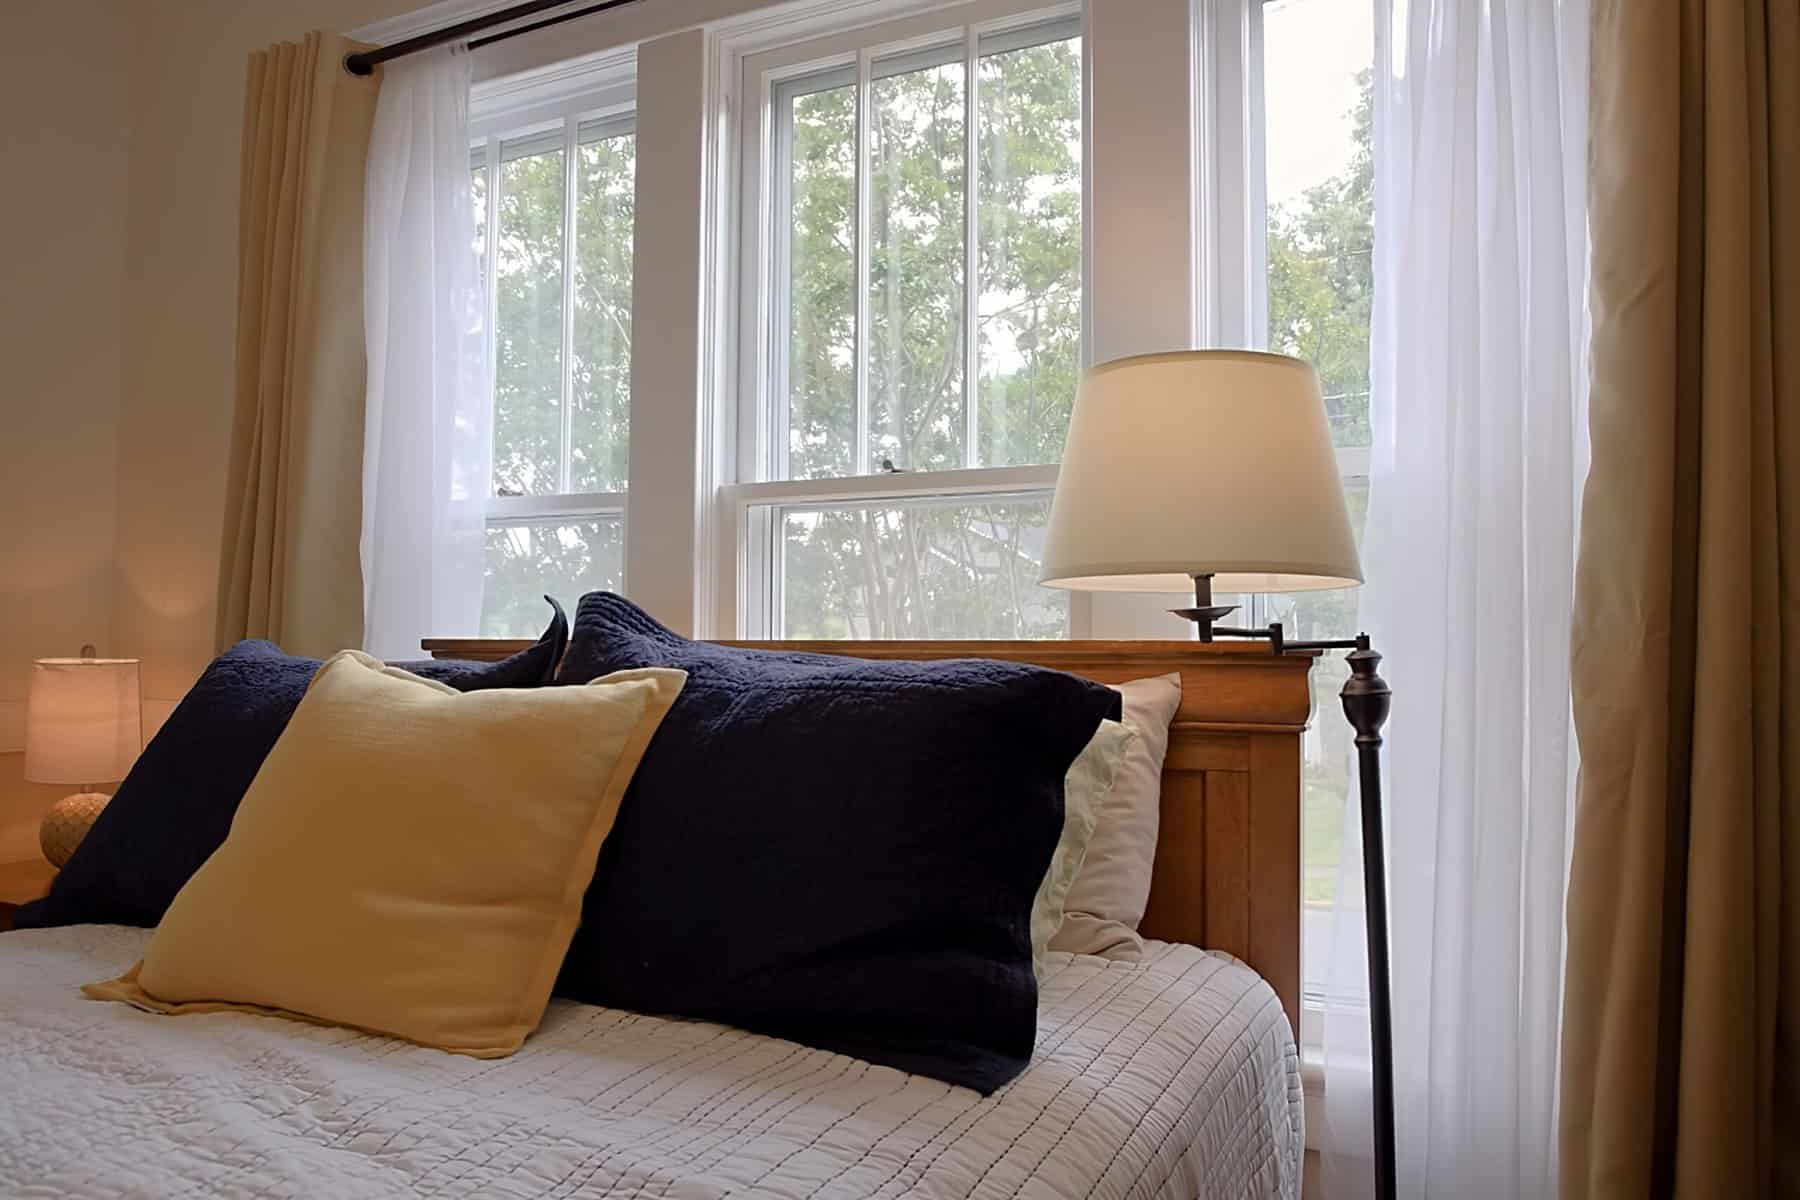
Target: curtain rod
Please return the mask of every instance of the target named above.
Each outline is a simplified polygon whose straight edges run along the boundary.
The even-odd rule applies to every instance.
[[[572,0],[527,0],[507,8],[371,50],[347,55],[344,61],[345,68],[354,75],[367,76],[379,65],[418,52],[470,38],[466,47],[473,49],[503,41],[527,33],[623,6],[637,0],[603,0],[483,37],[471,37],[499,26],[568,5]]]

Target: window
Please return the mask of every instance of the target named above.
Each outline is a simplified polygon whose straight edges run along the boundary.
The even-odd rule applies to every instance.
[[[727,490],[727,505],[741,539],[738,628],[746,634],[778,637],[1059,638],[1071,632],[1068,596],[1036,585],[1051,491],[1083,360],[1083,62],[1078,16],[1010,18],[998,3],[981,3],[828,41],[746,59],[745,95],[768,95],[766,128],[745,121],[743,232],[758,268],[745,272],[739,478],[749,481]]]
[[[1260,10],[1266,212],[1263,304],[1268,348],[1306,358],[1318,368],[1354,527],[1360,539],[1366,507],[1369,445],[1370,333],[1373,287],[1372,9],[1357,0],[1268,0]],[[1337,896],[1345,805],[1355,760],[1351,729],[1335,716],[1338,693],[1348,672],[1341,655],[1324,657],[1312,673],[1316,718],[1305,743],[1303,809],[1303,971],[1308,991],[1316,995],[1324,987],[1324,964],[1329,961],[1329,911]],[[1278,620],[1297,638],[1340,637],[1358,629],[1356,590],[1255,598],[1255,622]]]
[[[569,116],[510,135],[489,137],[472,151],[471,167],[478,236],[493,342],[493,494],[490,498],[482,627],[483,636],[532,636],[543,625],[543,592],[569,599],[589,590],[621,587],[630,396],[635,139],[633,119],[624,115],[593,119]]]

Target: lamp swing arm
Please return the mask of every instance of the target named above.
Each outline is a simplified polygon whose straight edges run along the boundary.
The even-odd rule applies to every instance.
[[[1259,628],[1213,626],[1210,632],[1217,636],[1236,638],[1268,640],[1271,644],[1271,653],[1278,655],[1291,651],[1300,652],[1344,649],[1353,651],[1372,652],[1368,633],[1359,633],[1355,638],[1302,640],[1290,640],[1285,637],[1283,626],[1278,622],[1271,622],[1267,627]]]

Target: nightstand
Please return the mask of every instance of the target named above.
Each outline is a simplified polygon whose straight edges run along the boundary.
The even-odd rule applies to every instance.
[[[58,869],[42,858],[0,864],[0,931],[12,930],[14,910],[20,905],[44,896]]]

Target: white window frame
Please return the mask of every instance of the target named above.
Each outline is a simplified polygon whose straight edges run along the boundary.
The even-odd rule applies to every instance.
[[[716,623],[745,637],[782,637],[782,554],[785,546],[776,525],[782,506],[850,505],[964,496],[1015,502],[1049,497],[1059,472],[1056,465],[995,467],[972,464],[952,470],[868,474],[866,436],[856,438],[855,463],[862,473],[827,479],[786,480],[786,413],[772,395],[774,304],[786,266],[774,217],[780,200],[772,169],[779,159],[773,101],[781,82],[834,70],[844,70],[858,89],[857,218],[860,227],[869,221],[867,158],[869,92],[876,62],[912,51],[952,51],[965,64],[966,112],[978,111],[979,56],[1007,34],[1051,26],[1050,38],[1085,35],[1084,5],[1077,0],[971,0],[926,12],[844,28],[740,57],[735,90],[740,100],[736,150],[736,364],[734,482],[718,488],[719,549]],[[980,279],[968,263],[979,256],[977,190],[969,185],[964,199],[965,305],[974,306]],[[979,344],[971,322],[965,340],[965,419],[972,427]],[[867,230],[858,228],[856,262],[859,330],[867,330]],[[859,432],[867,422],[866,361],[859,348],[855,370]],[[1085,636],[1088,606],[1083,595],[1070,595],[1071,636]],[[978,122],[965,121],[965,161],[974,164]],[[1088,133],[1083,121],[1083,229],[1088,205],[1085,167]],[[965,454],[975,454],[976,439],[966,437]],[[1083,248],[1084,293],[1088,256]]]
[[[630,474],[652,492],[625,528],[633,591],[667,624],[698,636],[747,636],[755,632],[741,611],[745,510],[760,502],[802,503],[836,500],[839,480],[770,485],[765,477],[767,423],[759,420],[767,371],[742,364],[767,337],[741,302],[766,253],[766,91],[750,60],[803,45],[822,55],[857,53],[875,30],[911,29],[922,37],[965,20],[946,13],[1025,14],[1025,0],[800,0],[756,6],[721,0],[711,20],[680,7],[662,25],[624,10],[570,26],[566,38],[518,40],[479,54],[476,69],[523,71],[476,84],[473,111],[479,137],[521,125],[521,114],[567,117],[570,104],[591,110],[610,69],[619,73],[626,105],[641,91],[646,122],[674,135],[666,153],[639,152],[639,194],[670,196],[681,229],[658,227],[652,249],[680,269],[633,313],[639,324],[674,330],[662,343],[634,345],[634,373],[656,376],[657,406],[634,406]],[[1261,123],[1249,121],[1261,94],[1261,0],[1083,0],[1084,74],[1084,354],[1092,361],[1185,345],[1260,345],[1267,317],[1260,304],[1264,213]],[[1183,636],[1155,596],[1122,615],[1128,597],[1071,595],[1072,637]],[[702,71],[657,69],[636,85],[634,44],[569,61],[550,58],[641,38],[654,61]],[[899,482],[887,477],[856,478],[862,487],[947,489],[958,482],[921,474]],[[1348,449],[1337,456],[1345,480],[1367,477],[1368,452]],[[1303,999],[1302,1039],[1310,1056],[1317,1043],[1317,1000]],[[359,40],[386,42],[421,29],[396,26],[359,29]],[[690,205],[699,212],[692,246],[682,245]],[[1098,109],[1096,59],[1108,60]],[[1067,14],[1074,4],[1052,4],[1035,11]],[[690,196],[697,157],[703,187]],[[1153,225],[1154,243],[1133,234]],[[1036,485],[1054,486],[1054,467]]]
[[[530,153],[559,148],[563,151],[564,190],[562,330],[561,456],[558,492],[523,496],[501,496],[490,493],[485,501],[488,531],[610,518],[620,522],[622,539],[631,536],[626,514],[628,492],[568,492],[573,436],[574,298],[578,211],[575,193],[579,147],[602,139],[636,134],[635,47],[631,47],[476,86],[471,97],[471,169],[485,173],[489,262],[483,281],[490,395],[497,380],[496,340],[498,277],[491,254],[502,193],[503,147]]]
[[[1197,221],[1196,232],[1204,265],[1200,285],[1201,335],[1205,344],[1267,346],[1267,177],[1264,72],[1263,0],[1197,0],[1200,75],[1205,82],[1198,98],[1200,212],[1217,211],[1221,218],[1210,225]],[[1326,1001],[1322,981],[1303,958],[1300,1033],[1309,1148],[1318,1148],[1312,1131],[1322,1127],[1324,1028]],[[1368,485],[1370,448],[1348,447],[1335,449],[1340,480],[1346,488]],[[1245,597],[1247,624],[1266,625],[1274,616],[1267,596]],[[1366,996],[1354,993],[1330,997],[1333,1006],[1366,1004]],[[1339,1055],[1366,1055],[1366,1043],[1335,1047]]]

